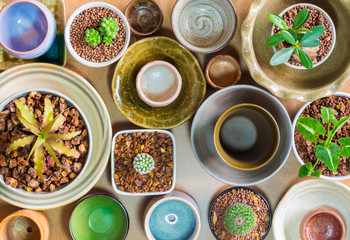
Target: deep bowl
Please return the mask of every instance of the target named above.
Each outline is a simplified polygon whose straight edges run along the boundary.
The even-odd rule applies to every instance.
[[[18,58],[27,59],[32,59],[42,55],[51,47],[56,35],[56,22],[53,15],[47,7],[38,1],[30,0],[17,0],[9,3],[0,11],[0,45],[10,54]]]
[[[342,37],[337,39],[333,52],[325,62],[319,67],[308,70],[298,70],[291,68],[284,64],[275,67],[271,67],[270,60],[274,53],[273,48],[266,46],[266,41],[271,35],[272,23],[268,18],[268,13],[279,13],[288,6],[301,2],[296,0],[254,0],[251,5],[250,10],[242,25],[242,52],[246,63],[253,78],[257,83],[270,90],[275,95],[287,99],[294,99],[302,101],[310,101],[336,92],[350,77],[350,59],[346,53],[350,52],[350,44],[344,39],[350,39],[350,33],[346,24],[350,16],[347,0],[339,0],[335,1],[331,0],[317,1],[316,5],[325,10],[334,21],[335,27],[337,31],[337,35]]]
[[[237,21],[236,12],[233,3],[229,0],[177,0],[173,9],[171,18],[172,28],[176,37],[181,44],[192,51],[200,53],[210,53],[218,51],[227,45],[233,37],[236,29]]]
[[[126,238],[129,227],[129,219],[127,211],[121,202],[111,196],[103,194],[95,194],[86,197],[79,201],[73,210],[70,217],[69,226],[70,233],[73,240],[88,239],[122,240]]]

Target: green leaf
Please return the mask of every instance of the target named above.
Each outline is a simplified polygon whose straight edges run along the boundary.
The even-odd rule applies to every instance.
[[[279,34],[275,34],[277,35],[274,35],[267,40],[266,45],[269,46],[274,46],[278,44],[283,41],[283,39],[281,35]]]
[[[350,157],[350,138],[340,138],[338,141],[339,144],[342,144],[342,148],[340,150],[340,155],[344,157]]]
[[[268,18],[273,22],[273,24],[280,28],[282,30],[287,30],[288,28],[288,27],[284,20],[279,16],[275,14],[268,14]]]
[[[11,144],[6,148],[6,154],[8,154],[12,151],[18,149],[19,147],[23,147],[31,144],[35,141],[36,137],[36,135],[29,135],[27,136],[23,136],[19,138],[16,138],[11,140]]]
[[[310,176],[312,171],[312,165],[309,161],[308,163],[306,163],[299,168],[299,170],[298,174],[299,178],[306,177],[306,176]]]
[[[48,139],[55,141],[64,140],[68,140],[73,138],[77,136],[81,133],[81,131],[77,131],[75,132],[64,134],[50,134],[48,135]]]
[[[303,33],[297,33],[297,40],[299,43],[304,35]]]
[[[59,116],[53,125],[50,130],[50,133],[54,133],[55,132],[62,126],[66,119],[65,118],[63,115],[57,115]]]
[[[332,121],[336,120],[334,110],[331,108],[327,108],[323,106],[321,106],[321,117],[323,122],[327,123],[334,122]]]
[[[328,168],[334,172],[336,172],[339,164],[340,148],[337,144],[333,143],[331,143],[329,148],[326,147],[322,145],[315,145],[314,147],[314,151],[316,155]]]
[[[291,33],[285,30],[282,30],[281,33],[282,38],[289,43],[293,45],[296,45],[296,40]]]
[[[40,129],[29,123],[20,113],[18,109],[16,109],[16,115],[20,122],[33,133],[33,134],[38,135],[40,131]]]
[[[270,61],[270,65],[275,66],[286,62],[291,56],[293,52],[293,48],[286,48],[279,51],[274,54]]]
[[[313,118],[309,117],[299,117],[297,124],[297,130],[308,140],[314,143],[316,143],[318,139],[317,138],[317,134],[322,135],[326,133],[326,131],[322,124],[317,120]]]
[[[62,143],[59,143],[54,141],[48,140],[48,142],[55,151],[61,154],[63,154],[69,157],[78,158],[80,157],[80,153],[77,150],[73,149],[70,148]]]
[[[302,27],[307,21],[309,19],[310,15],[308,12],[307,8],[303,8],[303,9],[299,11],[297,15],[295,16],[292,28],[294,29],[298,29]]]
[[[51,101],[47,98],[45,98],[44,115],[42,127],[44,127],[50,122],[53,120],[53,107]]]
[[[52,158],[53,158],[57,165],[58,165],[63,168],[62,164],[60,162],[57,158],[53,149],[49,143],[47,142],[44,143],[45,148]]]
[[[297,40],[297,36],[296,32],[292,29],[288,29],[287,31],[292,35],[295,40],[296,42]]]
[[[43,178],[43,170],[44,154],[44,150],[42,145],[40,145],[35,151],[33,157],[34,165],[34,169],[36,169],[39,177],[42,178]]]
[[[15,99],[15,104],[17,108],[18,109],[21,116],[31,125],[37,129],[39,129],[39,124],[35,118],[34,113],[23,103],[17,99],[16,101]]]
[[[325,27],[321,25],[320,25],[311,29],[312,32],[307,32],[303,37],[300,42],[301,43],[313,42],[314,41],[318,39],[323,33],[325,29]]]
[[[304,67],[308,69],[312,69],[313,68],[313,64],[311,59],[310,58],[302,49],[296,48],[295,49],[296,53],[300,60],[300,61]]]
[[[300,44],[300,46],[305,47],[316,47],[320,45],[322,43],[318,40],[316,40],[312,42],[304,42]]]
[[[350,117],[345,117],[343,118],[338,121],[334,123],[334,127],[333,128],[330,132],[325,142],[325,144],[327,147],[336,133],[350,118]]]
[[[46,140],[39,137],[38,136],[29,154],[28,159],[28,161],[36,149],[40,147],[45,141]]]
[[[321,171],[319,170],[315,170],[317,171],[313,171],[311,174],[311,176],[314,176],[319,178],[321,174]]]

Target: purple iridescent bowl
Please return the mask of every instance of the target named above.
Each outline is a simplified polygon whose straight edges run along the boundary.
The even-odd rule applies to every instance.
[[[25,59],[30,59],[38,57],[44,54],[51,46],[55,38],[56,32],[56,23],[53,15],[48,8],[38,1],[32,0],[15,0],[6,5],[0,12],[0,45],[10,54],[15,57]]]

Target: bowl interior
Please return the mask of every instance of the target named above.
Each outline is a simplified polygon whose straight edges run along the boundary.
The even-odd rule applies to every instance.
[[[125,209],[122,204],[112,197],[99,195],[100,196],[92,196],[82,200],[75,208],[72,213],[70,220],[70,229],[73,239],[103,239],[107,240],[124,239],[128,231],[129,220]]]
[[[277,124],[272,115],[263,108],[254,104],[238,104],[225,111],[220,117],[216,123],[214,130],[214,145],[220,156],[223,160],[233,167],[243,170],[253,170],[261,167],[267,164],[274,156],[277,151],[279,143],[279,132]]]
[[[44,40],[48,32],[48,21],[45,14],[39,7],[32,3],[23,1],[12,4],[10,4],[1,11],[0,18],[1,27],[0,30],[1,41],[1,45],[5,46],[9,49],[19,52],[24,52],[32,50],[38,47]]]
[[[273,47],[266,47],[266,41],[271,35],[272,22],[268,18],[269,13],[279,14],[284,9],[291,5],[302,2],[299,0],[273,0],[269,1],[262,1],[259,7],[259,11],[254,13],[256,20],[250,23],[249,28],[253,28],[253,40],[252,44],[257,64],[256,68],[264,74],[259,73],[254,79],[280,96],[291,98],[298,98],[310,100],[317,98],[317,94],[329,94],[328,90],[333,92],[342,85],[339,81],[346,70],[349,69],[350,59],[344,52],[350,52],[350,46],[346,40],[350,38],[350,33],[346,24],[342,24],[348,21],[350,15],[347,1],[342,0],[334,1],[317,1],[316,5],[325,10],[334,22],[337,35],[342,37],[337,39],[334,49],[328,59],[319,67],[309,70],[298,70],[291,68],[284,64],[272,67],[269,62],[274,53]]]

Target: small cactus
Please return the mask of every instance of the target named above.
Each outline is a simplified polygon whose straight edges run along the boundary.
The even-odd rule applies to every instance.
[[[255,222],[255,215],[251,207],[247,206],[249,205],[238,203],[240,204],[235,204],[228,208],[225,215],[225,224],[226,228],[234,234],[239,235],[243,235],[248,233],[254,228]]]
[[[147,174],[151,172],[155,167],[155,164],[153,159],[152,156],[146,153],[140,153],[142,154],[138,154],[134,159],[133,164],[134,169],[140,174]]]
[[[100,34],[97,30],[93,29],[87,29],[85,32],[85,37],[84,37],[86,42],[91,46],[95,46],[99,44],[101,42],[101,38]]]
[[[119,28],[117,24],[117,19],[110,17],[108,19],[106,18],[102,18],[101,23],[100,21],[100,26],[99,30],[102,36],[109,37],[107,38],[115,39],[119,30]]]

